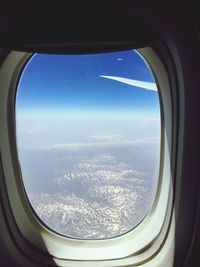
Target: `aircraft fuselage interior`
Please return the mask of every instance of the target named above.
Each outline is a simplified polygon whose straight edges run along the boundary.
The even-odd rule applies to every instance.
[[[200,266],[200,76],[200,10],[195,0],[160,1],[156,0],[89,1],[28,1],[0,2],[0,267],[135,267],[196,267]]]

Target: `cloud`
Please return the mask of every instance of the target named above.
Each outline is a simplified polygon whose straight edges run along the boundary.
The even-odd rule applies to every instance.
[[[22,147],[23,149],[27,149],[43,151],[58,150],[56,151],[63,150],[74,151],[78,151],[82,149],[102,149],[114,147],[118,147],[118,148],[126,146],[133,146],[135,147],[154,144],[158,144],[160,140],[148,138],[150,139],[142,139],[130,140],[124,139],[114,140],[110,141],[106,140],[103,142],[93,142],[83,143],[79,142],[73,143],[67,143],[50,145],[36,146],[29,145],[27,146]]]
[[[121,135],[116,134],[112,135],[104,135],[98,134],[100,135],[92,135],[91,138],[96,140],[97,141],[117,141],[121,139],[122,138]]]
[[[142,81],[135,80],[121,77],[112,76],[108,76],[100,75],[101,78],[105,78],[121,82],[122,83],[123,83],[134,86],[148,90],[155,91],[157,91],[157,87],[155,83],[146,82]]]

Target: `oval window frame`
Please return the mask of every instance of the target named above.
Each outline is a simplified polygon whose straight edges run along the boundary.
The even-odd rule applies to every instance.
[[[160,91],[161,107],[163,107],[161,111],[161,141],[160,176],[155,200],[151,210],[141,224],[131,231],[123,235],[111,239],[101,240],[76,240],[64,237],[54,233],[42,225],[33,214],[32,210],[27,200],[25,192],[18,162],[15,133],[15,98],[19,77],[27,61],[33,54],[13,51],[9,54],[4,63],[0,71],[0,86],[2,89],[2,97],[0,101],[0,119],[2,123],[2,128],[0,140],[0,144],[2,153],[2,160],[7,193],[12,213],[18,228],[22,236],[41,251],[58,261],[72,262],[81,261],[90,262],[94,261],[97,262],[106,261],[108,266],[121,266],[121,260],[126,258],[132,264],[138,264],[146,261],[154,255],[162,245],[167,235],[172,217],[172,198],[173,194],[171,166],[172,134],[172,108],[170,86],[167,73],[161,61],[155,52],[150,48],[137,49],[140,54],[144,57],[149,64],[153,72]],[[115,265],[111,265],[114,260]]]

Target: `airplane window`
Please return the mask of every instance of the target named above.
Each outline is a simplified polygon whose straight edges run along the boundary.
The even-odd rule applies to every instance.
[[[148,64],[138,52],[131,50],[127,51],[98,54],[76,55],[59,55],[37,54],[33,55],[26,65],[20,78],[16,98],[16,133],[18,156],[24,185],[28,200],[37,217],[44,225],[57,233],[72,238],[97,240],[115,237],[126,233],[134,228],[143,220],[150,210],[154,201],[159,177],[161,132],[160,103],[157,88],[154,77]]]

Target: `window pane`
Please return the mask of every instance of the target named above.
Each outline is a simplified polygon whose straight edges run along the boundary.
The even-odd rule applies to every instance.
[[[41,221],[49,228],[65,236],[81,239],[102,239],[114,237],[130,231],[142,221],[152,206],[157,188],[160,163],[160,146],[161,130],[159,97],[153,75],[148,65],[137,51],[125,51],[102,54],[76,55],[58,55],[36,54],[30,59],[21,76],[16,97],[16,133],[18,154],[24,185],[30,204]]]

